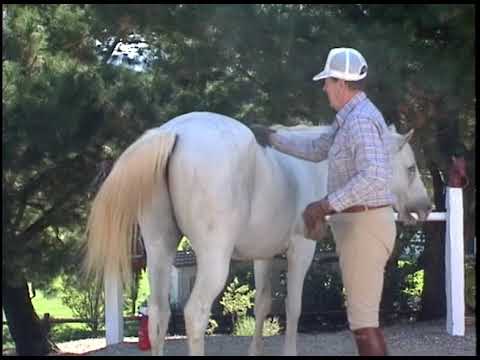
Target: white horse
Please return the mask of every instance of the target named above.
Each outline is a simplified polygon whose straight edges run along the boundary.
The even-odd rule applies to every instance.
[[[249,354],[259,354],[262,350],[261,334],[264,320],[270,308],[271,299],[269,278],[272,257],[286,251],[288,263],[287,322],[284,355],[296,355],[296,338],[304,278],[314,254],[315,242],[304,238],[304,226],[301,214],[308,203],[322,198],[326,193],[327,164],[304,161],[258,145],[252,132],[243,124],[226,116],[204,112],[193,112],[176,117],[159,127],[148,131],[130,146],[119,158],[94,199],[87,226],[87,239],[86,267],[99,278],[105,275],[118,276],[127,284],[130,280],[132,239],[138,223],[145,243],[150,288],[149,307],[149,334],[153,355],[162,355],[170,315],[169,294],[169,274],[179,240],[184,235],[189,238],[197,258],[197,272],[194,286],[184,312],[190,355],[203,355],[205,332],[212,303],[225,286],[231,259],[254,260],[256,292],[255,306],[256,332],[249,350]],[[411,134],[404,136],[391,132],[395,140],[395,174],[393,188],[399,200],[396,209],[404,215],[417,209],[421,218],[427,216],[430,203],[424,186],[420,179],[411,147],[407,144]],[[314,127],[307,129],[299,127],[289,130],[309,135],[324,131],[329,127]],[[278,131],[290,131],[284,127]]]

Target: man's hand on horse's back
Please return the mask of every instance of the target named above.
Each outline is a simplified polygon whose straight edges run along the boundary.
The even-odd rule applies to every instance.
[[[275,130],[265,126],[258,124],[253,124],[250,126],[250,130],[254,133],[256,139],[259,144],[260,145],[264,147],[267,146],[271,146],[271,142],[270,135],[276,132],[275,131]]]

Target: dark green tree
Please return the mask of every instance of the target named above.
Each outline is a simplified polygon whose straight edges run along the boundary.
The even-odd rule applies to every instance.
[[[475,203],[474,122],[475,115],[474,68],[474,21],[475,9],[473,5],[352,5],[252,4],[244,5],[113,5],[97,7],[100,17],[111,20],[119,29],[128,24],[130,28],[151,35],[150,40],[159,51],[154,83],[162,100],[173,100],[163,107],[165,115],[195,110],[218,111],[237,118],[246,123],[257,122],[268,124],[329,123],[333,116],[319,85],[311,81],[311,77],[322,68],[329,48],[349,45],[360,50],[369,61],[368,94],[382,110],[388,123],[394,123],[402,133],[413,127],[416,131],[413,144],[425,180],[430,188],[437,211],[443,211],[443,187],[451,155],[462,148],[469,165],[470,187],[465,190],[465,239],[472,242],[474,235]],[[424,259],[437,259],[423,262],[426,269],[423,314],[424,319],[445,315],[444,289],[444,224],[426,224],[427,239]]]
[[[322,68],[329,49],[338,46],[351,46],[359,49],[367,58],[370,69],[368,93],[380,107],[387,120],[402,131],[415,126],[417,135],[414,144],[421,170],[431,184],[436,204],[441,208],[442,188],[450,154],[460,147],[469,161],[470,186],[465,193],[466,240],[473,238],[475,205],[474,122],[475,115],[473,23],[475,12],[474,5],[338,5],[286,4],[207,5],[117,5],[3,5],[2,84],[3,175],[2,300],[9,327],[19,354],[44,354],[49,346],[41,332],[27,289],[27,281],[44,287],[65,268],[65,262],[78,261],[75,243],[80,239],[88,207],[90,185],[102,161],[115,159],[121,151],[144,131],[182,113],[201,110],[219,112],[239,119],[247,124],[254,122],[267,124],[330,123],[333,115],[319,84],[310,80]],[[444,313],[444,305],[437,301],[444,298],[442,234],[438,229],[428,230],[425,260],[424,318]],[[116,45],[129,40],[132,34],[143,36],[155,54],[148,71],[137,73],[107,64]]]
[[[4,7],[4,41],[2,59],[3,81],[3,122],[3,182],[2,293],[3,307],[18,355],[42,355],[50,350],[29,297],[27,281],[36,283],[41,282],[59,272],[59,259],[64,257],[66,235],[61,226],[78,220],[82,215],[82,209],[79,205],[79,196],[85,189],[92,164],[87,151],[83,152],[83,147],[96,129],[99,114],[91,103],[99,92],[98,77],[90,68],[75,60],[74,53],[80,50],[82,37],[79,28],[75,33],[69,32],[68,28],[85,26],[80,8],[68,13],[66,8],[19,6],[9,5]],[[61,28],[63,36],[55,36],[56,46],[50,40],[55,34],[52,23]],[[71,176],[79,172],[84,173],[85,177]],[[67,45],[78,45],[65,49]]]
[[[83,5],[7,5],[3,8],[2,101],[3,109],[2,126],[3,168],[2,185],[3,207],[2,266],[2,302],[9,329],[19,355],[42,355],[48,353],[50,347],[31,302],[26,282],[32,282],[36,288],[46,287],[72,260],[78,263],[81,259],[77,244],[83,235],[83,228],[88,206],[89,187],[97,172],[97,165],[103,160],[112,158],[146,127],[142,119],[154,119],[148,109],[150,97],[141,92],[148,92],[148,78],[125,70],[113,68],[97,57],[95,43],[94,23],[88,8]]]

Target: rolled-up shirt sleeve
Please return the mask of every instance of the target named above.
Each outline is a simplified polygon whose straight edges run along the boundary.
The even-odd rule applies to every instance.
[[[327,197],[330,204],[336,211],[340,211],[351,206],[358,204],[366,203],[380,192],[388,191],[388,182],[391,175],[389,172],[390,167],[388,149],[382,138],[382,129],[378,128],[375,122],[365,117],[359,117],[349,123],[347,130],[349,134],[350,145],[352,150],[356,172],[352,178],[342,187],[331,193]]]
[[[273,148],[281,152],[295,157],[314,162],[319,162],[327,159],[329,149],[331,145],[336,128],[335,124],[326,133],[314,136],[315,137],[286,132],[276,132],[271,135],[271,144]]]

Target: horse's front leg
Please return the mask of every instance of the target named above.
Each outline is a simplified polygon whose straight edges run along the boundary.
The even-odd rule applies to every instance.
[[[255,306],[254,310],[255,318],[255,333],[249,348],[249,355],[254,356],[263,355],[263,340],[262,336],[265,317],[271,310],[272,297],[271,294],[271,276],[273,259],[269,260],[254,260],[254,267],[255,291]]]
[[[286,318],[287,322],[283,355],[290,356],[297,356],[297,351],[296,346],[297,338],[298,322],[301,312],[301,307],[304,279],[308,269],[312,261],[315,249],[316,242],[299,237],[295,237],[287,252],[288,267],[287,278]]]

